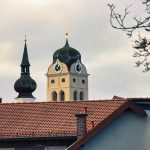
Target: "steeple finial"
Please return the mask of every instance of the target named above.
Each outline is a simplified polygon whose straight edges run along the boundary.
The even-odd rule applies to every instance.
[[[67,32],[65,32],[65,36],[67,40],[68,38],[69,33]]]
[[[65,32],[66,42],[65,46],[69,46],[68,39],[68,37],[69,33],[67,32]]]
[[[24,40],[26,44],[27,40],[26,35],[25,33],[25,40]]]
[[[27,42],[26,35],[25,36],[25,41],[24,39],[25,42],[23,55],[22,60],[21,66],[30,66],[30,65],[28,57],[27,45],[26,42]]]

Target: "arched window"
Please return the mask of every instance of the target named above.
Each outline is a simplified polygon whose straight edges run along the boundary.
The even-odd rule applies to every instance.
[[[65,100],[65,95],[64,91],[60,91],[60,100],[63,101]]]
[[[65,78],[62,78],[62,82],[65,82]]]
[[[73,78],[73,82],[76,82],[76,80],[77,79]]]
[[[80,100],[84,100],[84,92],[82,90],[79,95],[80,99]]]
[[[52,101],[57,101],[57,94],[54,90],[52,93]]]
[[[29,71],[28,67],[22,67],[21,70],[21,72],[28,73],[26,72],[30,72]]]
[[[85,84],[85,80],[83,78],[82,83]]]
[[[78,91],[74,91],[73,95],[73,99],[76,100],[77,100],[78,97],[77,96],[78,93],[76,92]]]

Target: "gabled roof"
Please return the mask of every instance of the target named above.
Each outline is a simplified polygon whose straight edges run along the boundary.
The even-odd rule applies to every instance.
[[[85,143],[89,140],[96,134],[99,132],[106,126],[110,123],[117,117],[126,110],[129,109],[130,109],[138,115],[142,117],[146,116],[146,112],[145,111],[134,104],[128,101],[122,105],[112,113],[106,118],[102,121],[101,121],[91,130],[84,136],[77,140],[77,141],[67,148],[67,150],[77,150]]]
[[[17,139],[23,138],[56,137],[69,137],[76,136],[76,119],[75,114],[79,112],[84,112],[84,107],[87,107],[88,111],[88,115],[87,120],[88,131],[92,131],[90,126],[90,122],[94,120],[94,124],[99,126],[99,123],[103,124],[112,120],[123,111],[129,107],[133,109],[133,110],[141,115],[145,115],[145,112],[134,107],[129,105],[128,101],[124,99],[119,100],[109,100],[87,101],[64,102],[48,102],[26,103],[16,103],[0,104],[0,140]]]
[[[150,110],[150,98],[148,97],[143,98],[145,97],[134,97],[132,98],[127,98],[128,100],[138,105],[144,109],[146,110]],[[113,99],[125,99],[125,98],[118,96],[114,95]]]

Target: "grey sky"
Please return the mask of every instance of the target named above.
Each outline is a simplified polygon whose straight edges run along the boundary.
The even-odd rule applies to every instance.
[[[125,33],[111,28],[109,21],[109,10],[106,4],[112,1],[90,0],[15,0],[0,0],[0,17],[1,21],[0,26],[0,89],[0,96],[4,99],[3,102],[13,102],[17,94],[13,89],[14,83],[20,76],[20,64],[21,62],[24,44],[24,34],[27,34],[27,43],[29,56],[31,67],[31,77],[36,80],[38,87],[34,95],[38,100],[46,101],[46,78],[44,74],[46,73],[49,66],[52,62],[52,58],[54,51],[64,46],[65,42],[64,32],[67,27],[70,34],[69,39],[70,46],[79,50],[82,56],[82,61],[88,69],[89,77],[89,95],[90,99],[105,99],[112,98],[114,94],[125,97],[147,97],[150,95],[149,88],[150,84],[149,73],[141,73],[141,69],[135,68],[134,65],[134,60],[132,57],[132,46],[131,39],[128,38]],[[136,2],[137,4],[137,0],[121,0],[118,2],[114,0],[114,2],[117,2],[118,10],[123,10],[124,4]],[[136,12],[141,14],[142,11],[138,5],[131,8],[136,15]]]

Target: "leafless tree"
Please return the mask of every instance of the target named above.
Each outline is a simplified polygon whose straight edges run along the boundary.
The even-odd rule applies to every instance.
[[[126,32],[129,37],[132,37],[134,31],[139,30],[139,31],[144,29],[147,33],[148,32],[150,31],[150,0],[144,0],[142,4],[145,6],[145,13],[146,13],[144,17],[133,17],[133,19],[134,23],[130,26],[126,25],[125,23],[128,17],[129,13],[129,7],[130,9],[131,5],[125,7],[123,14],[117,13],[115,7],[116,9],[115,5],[111,4],[108,4],[110,11],[110,23],[113,28],[122,30]],[[136,63],[136,67],[138,67],[142,65],[144,65],[144,69],[143,71],[145,72],[150,70],[150,39],[146,37],[142,37],[139,33],[137,40],[134,41],[134,52],[133,57],[139,58],[137,59],[139,60],[134,63]]]

